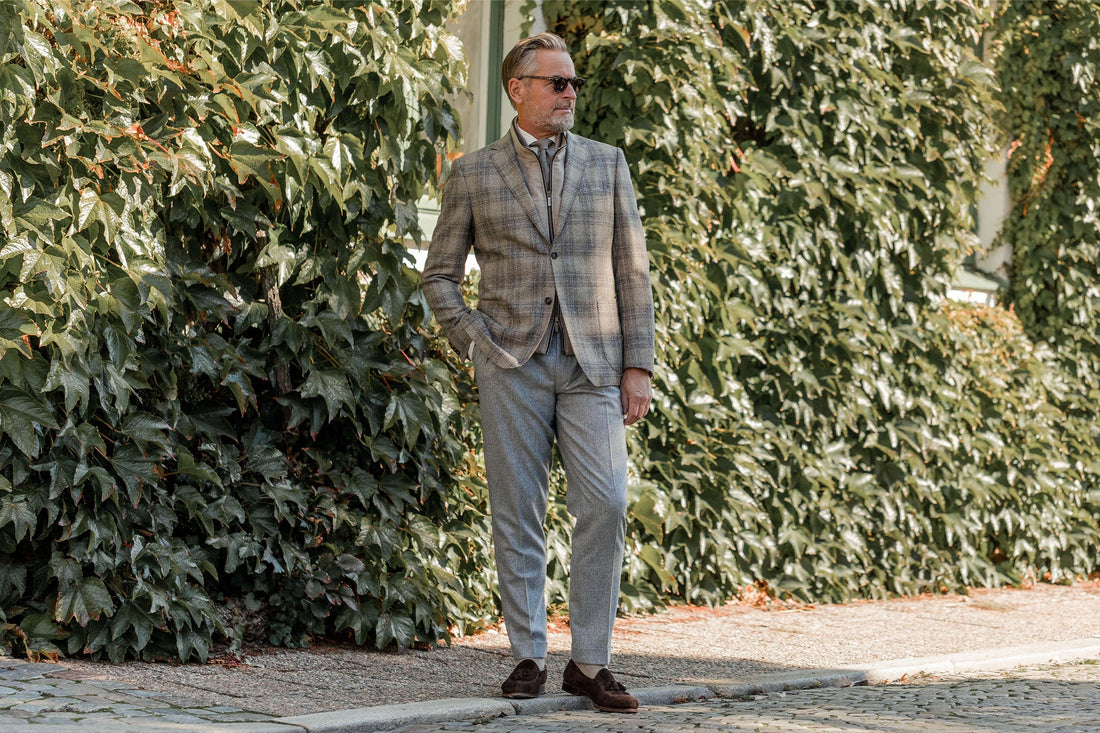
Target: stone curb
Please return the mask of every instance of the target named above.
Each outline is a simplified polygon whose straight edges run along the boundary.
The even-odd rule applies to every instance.
[[[390,730],[403,726],[502,717],[516,714],[515,706],[501,699],[477,698],[450,698],[430,702],[398,704],[277,718],[270,722],[297,726],[309,733],[353,733]]]
[[[728,698],[795,690],[883,683],[923,674],[944,674],[1011,669],[1017,666],[1067,662],[1100,657],[1100,636],[1075,640],[917,658],[906,658],[833,669],[805,670],[710,681],[702,685],[674,685],[630,690],[644,706],[662,706],[708,699],[715,696]],[[483,719],[516,715],[534,715],[565,711],[592,709],[591,702],[584,698],[565,694],[553,694],[534,699],[509,701],[488,698],[448,699],[430,702],[380,706],[274,719],[269,723],[286,725],[288,733],[296,726],[307,733],[340,733],[388,731],[407,726]]]
[[[1100,637],[1089,637],[1063,642],[1051,642],[981,651],[950,654],[930,657],[900,659],[847,668],[864,673],[866,683],[877,684],[900,680],[905,677],[923,674],[955,674],[968,672],[1004,670],[1020,666],[1067,662],[1100,657]]]
[[[867,683],[867,677],[863,671],[854,669],[817,669],[757,675],[747,677],[707,682],[708,687],[717,697],[734,698],[778,692],[829,687],[844,687]]]
[[[535,715],[565,711],[594,709],[590,701],[582,697],[559,693],[526,700],[507,700],[487,698],[447,699],[429,702],[371,707],[272,719],[271,722],[300,728],[308,733],[343,733],[385,731],[406,726],[474,720],[515,715]],[[707,699],[714,695],[706,686],[671,685],[659,687],[632,689],[632,693],[642,705],[661,706]]]
[[[175,723],[151,721],[147,719],[125,720],[111,719],[100,723],[109,723],[113,732],[121,733],[307,733],[305,728],[273,722],[249,723]],[[5,733],[93,733],[99,729],[86,723],[80,724],[28,723],[10,722],[4,719],[0,724],[0,729]]]

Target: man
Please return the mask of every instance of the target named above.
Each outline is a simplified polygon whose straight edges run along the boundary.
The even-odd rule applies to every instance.
[[[557,439],[567,479],[567,508],[576,519],[572,542],[569,600],[572,658],[562,675],[565,692],[588,696],[601,711],[636,712],[638,704],[607,668],[621,572],[627,503],[625,428],[646,415],[652,398],[650,382],[654,358],[654,314],[644,237],[625,157],[619,149],[571,134],[577,93],[582,85],[563,40],[544,32],[519,42],[502,63],[502,82],[517,115],[508,133],[496,142],[455,162],[443,192],[441,211],[423,273],[424,294],[454,349],[473,360],[479,395],[497,567],[506,628],[517,666],[501,687],[505,698],[532,698],[542,693],[546,679],[545,518],[553,440]],[[459,288],[471,247],[481,270],[477,309],[467,306]]]

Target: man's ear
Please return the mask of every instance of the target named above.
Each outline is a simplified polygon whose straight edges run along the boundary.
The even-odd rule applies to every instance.
[[[525,88],[522,80],[515,78],[509,79],[507,88],[508,94],[514,104],[520,104],[523,100]]]

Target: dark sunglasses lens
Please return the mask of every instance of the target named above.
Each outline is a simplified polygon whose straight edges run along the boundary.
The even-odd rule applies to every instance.
[[[571,85],[575,91],[580,91],[586,80],[578,77],[570,78],[566,78],[558,76],[554,76],[549,79],[552,84],[555,93],[560,93],[564,91],[567,85]]]

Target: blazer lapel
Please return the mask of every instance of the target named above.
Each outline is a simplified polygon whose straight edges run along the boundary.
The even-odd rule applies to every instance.
[[[587,147],[582,139],[572,134],[567,132],[566,151],[567,155],[560,210],[556,218],[554,236],[558,237],[581,188],[583,172],[587,170],[589,155]]]
[[[515,153],[509,132],[491,148],[490,158],[506,185],[517,200],[537,231],[543,235],[542,225],[534,207],[534,202],[528,190],[521,171],[515,159]]]

